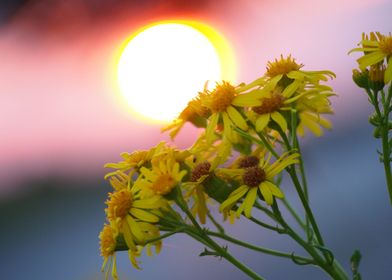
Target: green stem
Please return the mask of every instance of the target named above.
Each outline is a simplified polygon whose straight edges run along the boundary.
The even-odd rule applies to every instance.
[[[287,223],[282,216],[278,207],[276,200],[272,206],[272,207],[276,216],[280,223],[287,231],[289,236],[291,237],[309,253],[312,257],[317,265],[321,268],[327,273],[335,280],[349,280],[349,278],[338,262],[334,259],[331,264],[329,259],[325,260],[321,257],[312,244],[308,243],[301,238]]]
[[[391,160],[390,153],[391,153],[388,140],[389,132],[389,120],[390,106],[392,95],[392,85],[391,85],[388,92],[388,96],[385,102],[383,102],[383,107],[384,115],[381,111],[379,107],[378,96],[378,92],[373,93],[369,89],[365,89],[374,106],[377,116],[377,118],[381,121],[378,125],[378,127],[381,131],[382,151],[382,159],[384,167],[387,187],[389,194],[390,202],[392,205],[392,182],[391,163],[390,165]]]
[[[225,248],[223,248],[207,235],[206,232],[199,224],[193,216],[188,207],[182,196],[181,191],[178,191],[178,195],[175,199],[176,203],[187,216],[191,221],[193,225],[197,231],[197,236],[192,236],[201,242],[200,239],[204,241],[202,243],[206,245],[212,249],[215,250],[218,255],[224,258],[246,274],[253,279],[258,280],[264,280],[264,279],[248,267],[239,261],[234,257],[230,254],[229,254]]]
[[[213,236],[226,240],[232,243],[252,250],[275,256],[280,257],[291,259],[293,259],[293,254],[286,253],[266,248],[253,245],[240,240],[234,238],[225,234],[217,233],[218,232],[207,231],[207,234]],[[314,261],[311,259],[299,256],[295,256],[295,259],[309,264],[313,263],[314,265]]]
[[[211,214],[208,210],[207,215],[207,216],[211,221],[220,233],[224,234],[224,232],[225,232],[223,227],[219,224]]]
[[[300,216],[298,214],[293,208],[290,204],[285,197],[282,200],[282,201],[284,205],[290,213],[294,218],[299,225],[300,225],[303,230],[306,230],[307,228],[305,224],[302,220]]]
[[[301,202],[304,208],[307,218],[309,221],[312,227],[318,242],[321,246],[324,246],[324,242],[322,236],[315,219],[306,197],[303,191],[303,189],[299,180],[294,166],[291,166],[286,168],[286,169],[290,176],[293,182]],[[286,135],[280,128],[278,131],[286,144],[288,150],[291,150],[291,147]]]

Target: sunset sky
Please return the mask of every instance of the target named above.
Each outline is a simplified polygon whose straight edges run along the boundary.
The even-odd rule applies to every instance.
[[[326,203],[325,197],[336,195],[336,204],[343,205],[342,199],[356,194],[355,201],[374,206],[379,203],[388,206],[381,165],[377,159],[378,142],[373,139],[367,119],[371,111],[365,95],[353,83],[351,77],[357,55],[346,54],[360,41],[362,32],[379,31],[386,34],[392,30],[391,12],[392,0],[300,0],[294,1],[280,0],[174,1],[70,0],[21,0],[3,2],[0,7],[0,203],[19,198],[40,188],[31,182],[44,182],[54,178],[67,178],[74,182],[94,182],[84,188],[93,188],[102,183],[104,163],[118,161],[121,152],[150,148],[163,140],[169,141],[168,135],[160,132],[162,125],[144,121],[133,114],[119,92],[116,76],[116,66],[119,51],[127,38],[143,26],[162,20],[194,20],[207,24],[224,36],[234,53],[237,76],[234,83],[248,82],[264,74],[267,61],[290,54],[309,71],[327,69],[336,73],[337,78],[329,83],[339,95],[332,99],[335,114],[330,117],[335,128],[323,138],[308,137],[303,142],[305,154],[309,157],[310,180],[319,184],[314,192],[316,205]],[[84,252],[86,268],[73,259],[75,270],[55,279],[99,279],[100,258],[97,251],[89,252],[93,257]],[[350,226],[330,221],[339,218],[340,211],[332,209],[330,213],[321,210],[317,212],[326,228],[333,246],[340,249],[339,233],[350,239]],[[357,216],[358,211],[367,216],[366,211],[353,202],[347,208],[349,218],[356,221],[356,230],[365,232],[350,241],[361,243],[371,231]],[[186,126],[174,143],[180,147],[190,147],[198,132],[194,127]],[[376,271],[377,257],[392,261],[390,255],[378,251],[383,245],[379,243],[363,245],[374,258],[369,264],[369,270]],[[84,242],[96,250],[96,228],[80,219],[78,226],[85,230]],[[65,255],[72,260],[72,253],[65,250],[72,242],[72,234],[55,243],[66,251]],[[374,213],[368,213],[368,220],[378,215],[380,222],[392,218],[382,207]],[[100,208],[94,219],[103,223],[103,202],[96,201]],[[206,264],[209,272],[214,274],[214,267],[203,260],[194,264],[201,269]],[[366,188],[374,177],[378,177],[376,193]],[[159,256],[149,262],[156,262],[158,266],[150,268],[162,271],[168,259],[159,265]],[[57,269],[61,263],[51,259],[49,254],[42,253],[43,260],[51,261]],[[21,257],[16,255],[7,260],[9,267],[19,267],[14,260]],[[136,274],[143,279],[154,279],[154,272]],[[49,248],[49,244],[36,242],[30,249]],[[194,248],[180,237],[178,246],[189,247],[187,253]],[[27,270],[33,273],[39,271],[37,261]],[[197,259],[195,253],[186,255],[184,262]],[[79,215],[76,211],[68,213],[70,221]],[[93,233],[91,240],[87,235],[87,223]],[[49,228],[49,224],[42,220],[38,227]],[[13,241],[11,228],[5,239]],[[350,254],[344,247],[338,254]],[[336,179],[340,184],[332,184],[328,179]],[[341,185],[351,185],[350,189],[341,189]],[[387,275],[388,271],[384,268],[379,275]],[[73,186],[58,184],[66,190]],[[390,225],[383,234],[392,233]],[[9,268],[2,275],[12,275]],[[273,268],[266,274],[276,275]],[[93,207],[95,202],[90,198],[89,205]],[[10,224],[13,218],[5,213]],[[6,254],[0,254],[0,259],[6,259]],[[293,273],[301,276],[298,268]],[[382,225],[373,225],[382,231]],[[334,229],[342,227],[341,234]],[[226,274],[218,271],[217,277]],[[97,274],[87,273],[96,269]],[[33,236],[42,236],[38,231]],[[191,271],[183,267],[184,273]],[[239,274],[233,274],[235,280]]]

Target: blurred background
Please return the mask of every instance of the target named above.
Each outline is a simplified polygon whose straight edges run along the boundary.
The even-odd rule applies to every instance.
[[[103,179],[105,163],[119,161],[121,152],[149,148],[162,140],[169,140],[167,135],[160,133],[161,125],[143,121],[131,114],[118,93],[114,80],[116,53],[125,40],[136,30],[155,21],[170,19],[199,20],[218,30],[230,44],[236,59],[237,81],[249,82],[263,74],[267,61],[284,54],[291,54],[308,69],[330,69],[338,75],[331,84],[340,95],[332,99],[335,113],[331,118],[335,128],[319,138],[309,136],[302,142],[313,208],[327,244],[349,272],[349,259],[354,249],[360,249],[364,257],[360,267],[364,279],[392,279],[391,237],[392,233],[392,210],[388,198],[382,166],[375,151],[381,146],[372,136],[372,129],[367,120],[371,110],[364,93],[353,84],[351,77],[357,55],[348,56],[347,52],[360,41],[362,32],[379,31],[386,34],[392,30],[390,15],[392,0],[296,0],[191,1],[173,0],[141,1],[109,0],[2,0],[0,4],[0,267],[0,279],[103,279],[100,269],[103,260],[99,257],[98,234],[104,222],[104,202],[110,187]],[[177,235],[166,240],[161,254],[152,258],[142,257],[142,271],[133,270],[125,253],[118,253],[118,269],[121,279],[248,279],[225,261],[210,257],[197,257],[204,248],[185,236]],[[329,279],[317,268],[298,266],[287,260],[251,253],[232,246],[233,254],[267,279]],[[244,239],[272,248],[298,252],[298,248],[284,237],[258,231],[252,226],[241,222],[230,232]],[[174,143],[180,147],[189,147],[197,134],[196,130],[187,126]],[[283,187],[288,198],[297,201],[289,185]]]

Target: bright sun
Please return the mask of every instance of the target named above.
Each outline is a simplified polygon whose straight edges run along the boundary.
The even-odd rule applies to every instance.
[[[196,96],[198,92],[203,90],[205,83],[208,79],[210,85],[214,86],[215,82],[223,79],[231,81],[234,77],[233,57],[227,44],[221,36],[208,26],[193,22],[164,22],[148,26],[135,34],[128,42],[122,52],[118,64],[118,80],[121,91],[131,108],[137,115],[154,121],[167,122],[178,116],[189,100]]]

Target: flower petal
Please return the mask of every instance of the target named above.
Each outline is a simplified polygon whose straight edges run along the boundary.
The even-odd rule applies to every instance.
[[[268,124],[270,119],[270,114],[268,113],[260,115],[259,115],[256,121],[255,127],[257,132],[261,132]]]
[[[234,203],[238,201],[239,199],[245,195],[248,190],[248,187],[244,186],[243,187],[245,188],[243,188],[235,194],[231,193],[227,199],[223,202],[222,203],[220,207],[219,206],[220,211],[222,211],[226,208],[230,206]]]
[[[153,214],[141,209],[136,208],[132,208],[130,211],[130,212],[132,215],[140,220],[148,222],[155,223],[159,221],[159,217],[158,217]]]
[[[361,69],[363,70],[368,66],[373,65],[381,61],[385,58],[385,54],[378,50],[378,51],[373,52],[365,55],[356,60],[358,62]]]
[[[283,116],[278,112],[275,112],[271,113],[271,117],[282,129],[284,133],[287,129],[287,123]]]
[[[244,207],[244,212],[246,217],[250,218],[251,216],[251,211],[256,200],[257,196],[257,188],[252,188],[248,193],[243,203]]]
[[[267,181],[263,182],[267,185],[268,185],[268,187],[271,192],[274,196],[279,198],[283,198],[284,196],[283,192],[274,184],[271,182]]]
[[[259,189],[264,198],[265,202],[269,205],[272,205],[273,203],[273,196],[268,186],[268,184],[264,183],[267,181],[263,182],[259,185]]]
[[[248,128],[247,124],[243,117],[242,116],[233,106],[230,106],[227,108],[227,112],[230,118],[234,124],[238,127],[243,130],[247,130]]]

